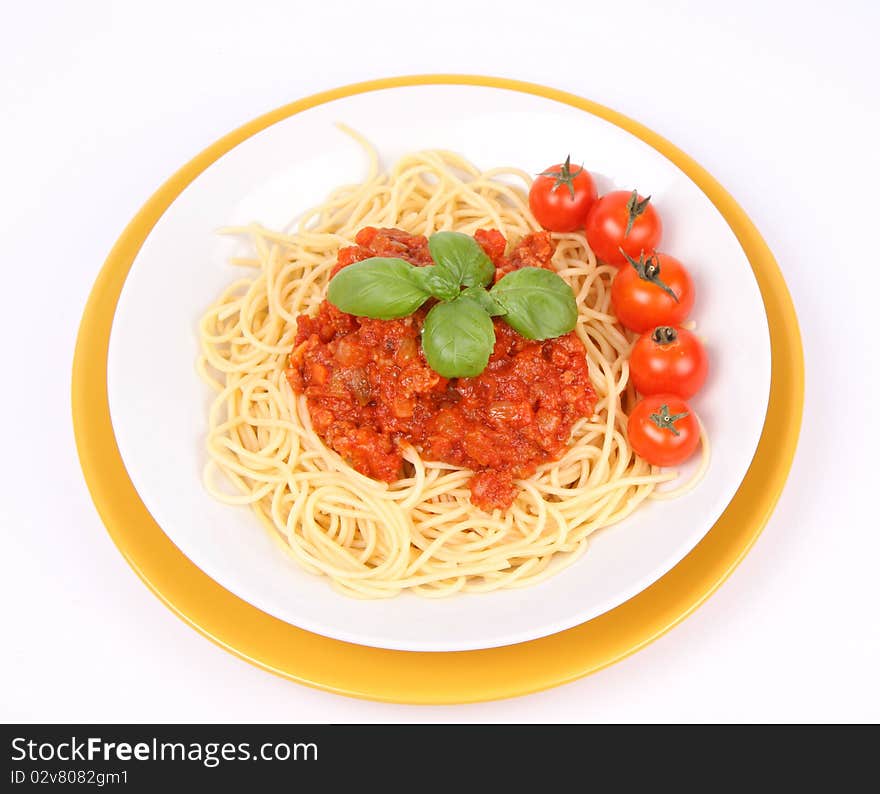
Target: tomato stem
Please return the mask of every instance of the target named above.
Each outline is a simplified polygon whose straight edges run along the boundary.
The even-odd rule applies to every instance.
[[[644,213],[651,199],[650,195],[646,198],[640,201],[637,190],[633,190],[627,202],[626,207],[628,214],[627,225],[623,237],[627,238],[633,226],[636,219]]]
[[[654,342],[660,345],[667,345],[677,340],[677,333],[673,327],[669,326],[659,326],[654,329],[651,337]]]
[[[675,422],[687,417],[689,414],[685,412],[678,414],[671,415],[667,404],[663,404],[658,413],[650,413],[650,418],[659,429],[665,429],[671,432],[676,436],[680,435],[680,431],[675,426]]]
[[[678,303],[679,299],[673,290],[659,278],[661,270],[659,258],[656,253],[651,255],[646,259],[643,252],[641,253],[638,262],[631,257],[620,246],[619,250],[626,259],[635,269],[641,279],[657,286],[663,290],[673,298]]]
[[[573,183],[574,179],[582,173],[584,169],[582,164],[575,172],[571,171],[569,154],[559,171],[548,170],[539,174],[539,176],[550,177],[554,178],[554,184],[551,189],[551,192],[563,185],[567,186],[571,199],[575,200],[575,191]]]

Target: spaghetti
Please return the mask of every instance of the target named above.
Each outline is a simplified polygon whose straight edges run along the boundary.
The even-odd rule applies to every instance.
[[[366,181],[338,189],[321,205],[305,213],[289,235],[255,225],[223,231],[251,237],[257,256],[233,260],[257,272],[230,285],[201,318],[199,372],[216,393],[208,418],[206,486],[215,497],[230,504],[247,504],[304,569],[327,576],[344,594],[364,598],[390,597],[406,590],[433,597],[533,584],[581,556],[593,532],[623,519],[649,496],[671,497],[692,486],[708,465],[708,441],[702,434],[703,458],[695,478],[674,492],[654,490],[678,474],[652,467],[633,453],[626,439],[626,414],[637,398],[629,379],[627,358],[634,336],[623,330],[610,310],[610,285],[617,268],[599,264],[581,233],[555,234],[554,270],[573,288],[579,309],[576,332],[587,352],[587,363],[597,399],[594,415],[575,422],[569,446],[558,460],[540,465],[535,475],[517,483],[521,490],[509,511],[480,512],[470,503],[467,485],[473,472],[446,463],[422,460],[414,447],[403,450],[411,475],[388,485],[360,474],[324,444],[313,430],[304,397],[296,398],[285,377],[299,314],[313,314],[326,296],[327,283],[338,253],[363,226],[394,227],[422,236],[450,229],[473,235],[478,229],[495,228],[511,241],[538,230],[525,195],[532,178],[521,170],[505,168],[482,172],[453,152],[431,150],[403,156],[388,173],[381,173],[376,152],[352,132],[371,159]],[[232,489],[217,480],[220,472]]]

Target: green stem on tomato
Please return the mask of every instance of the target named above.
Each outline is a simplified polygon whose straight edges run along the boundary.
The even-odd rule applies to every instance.
[[[638,192],[634,189],[627,202],[626,207],[628,214],[627,223],[623,237],[627,238],[634,224],[635,220],[645,212],[652,196],[649,196],[639,202]]]
[[[676,436],[680,435],[680,431],[675,427],[675,422],[687,417],[689,414],[685,412],[673,415],[669,413],[668,404],[661,405],[660,412],[650,414],[651,421],[660,429],[668,430]]]
[[[652,340],[659,345],[666,345],[676,341],[678,336],[676,330],[670,326],[659,326],[654,329],[651,336]]]
[[[566,158],[565,163],[561,166],[559,171],[548,170],[537,175],[554,178],[554,184],[551,189],[551,193],[563,184],[567,186],[571,199],[575,200],[575,191],[573,183],[574,179],[582,173],[584,169],[582,164],[575,172],[571,172],[570,163],[570,153]]]
[[[673,290],[660,279],[661,269],[659,259],[656,253],[651,255],[645,260],[644,252],[641,253],[638,262],[631,257],[620,246],[619,250],[629,263],[637,272],[641,279],[650,283],[654,284],[663,290],[673,298],[678,303],[679,299]]]

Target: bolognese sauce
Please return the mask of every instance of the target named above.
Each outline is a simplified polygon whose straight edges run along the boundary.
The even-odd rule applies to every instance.
[[[287,375],[294,392],[305,395],[312,426],[319,436],[357,471],[377,480],[393,482],[405,476],[402,449],[410,443],[425,460],[441,461],[475,471],[469,482],[472,503],[484,510],[508,509],[519,492],[514,480],[531,476],[540,464],[558,459],[566,448],[575,421],[592,414],[597,400],[588,375],[585,347],[573,332],[544,342],[526,339],[500,319],[494,319],[495,345],[486,369],[477,377],[445,379],[427,366],[419,337],[429,304],[403,319],[379,320],[345,314],[325,299],[314,316],[300,315]],[[427,239],[398,230],[366,227],[356,235],[355,245],[340,249],[332,275],[348,265],[372,257],[398,257],[420,267],[432,264]],[[496,267],[496,280],[519,267],[548,267],[555,247],[547,231],[527,235],[506,255],[507,241],[497,230],[479,230],[474,236]]]

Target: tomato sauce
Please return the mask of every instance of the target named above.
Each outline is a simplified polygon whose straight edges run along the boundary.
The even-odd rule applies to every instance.
[[[386,321],[352,316],[342,312],[325,300],[314,317],[298,316],[296,340],[286,375],[296,393],[305,395],[312,424],[319,436],[358,471],[375,479],[393,482],[406,475],[401,447],[411,443],[425,460],[446,462],[475,471],[469,483],[472,502],[483,510],[508,509],[519,492],[514,480],[531,476],[540,464],[557,459],[565,450],[574,422],[593,413],[596,399],[588,374],[585,349],[574,333],[542,342],[524,338],[498,318],[494,320],[496,343],[485,371],[473,378],[445,379],[428,367],[420,346],[420,333],[428,305],[406,318]],[[333,274],[349,264],[374,256],[395,256],[419,266],[432,264],[426,238],[398,230],[367,227],[356,235],[356,245],[341,249]],[[548,232],[527,235],[506,255],[507,241],[497,230],[479,231],[474,236],[496,266],[496,279],[521,266],[548,267],[555,247]]]

